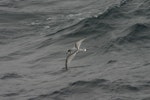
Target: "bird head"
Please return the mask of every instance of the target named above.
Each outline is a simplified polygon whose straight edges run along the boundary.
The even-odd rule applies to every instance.
[[[71,52],[71,50],[69,48],[67,51],[67,54],[70,54]]]

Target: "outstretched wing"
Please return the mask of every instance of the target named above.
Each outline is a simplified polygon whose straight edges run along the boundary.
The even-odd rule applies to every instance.
[[[75,44],[75,48],[77,48],[79,50],[81,43],[87,38],[83,38],[85,39],[82,39],[76,42]]]
[[[70,54],[67,56],[65,64],[67,70],[68,64],[70,64],[70,63],[77,53],[79,51],[74,51],[74,52]]]

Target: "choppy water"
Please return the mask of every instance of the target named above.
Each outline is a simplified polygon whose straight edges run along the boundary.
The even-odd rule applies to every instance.
[[[150,0],[73,0],[1,0],[0,3],[0,100],[150,100]],[[74,45],[74,42],[85,37],[87,38],[82,47],[87,48],[87,52],[82,53],[78,53],[74,60],[72,61],[68,71],[63,70],[64,66],[66,54],[66,50]]]

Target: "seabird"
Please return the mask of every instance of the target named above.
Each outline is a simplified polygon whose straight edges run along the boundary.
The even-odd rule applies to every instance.
[[[72,60],[79,51],[86,51],[86,49],[80,49],[81,44],[85,39],[86,38],[82,39],[76,42],[73,48],[68,50],[67,53],[67,55],[65,65],[65,69],[68,70],[68,66]]]

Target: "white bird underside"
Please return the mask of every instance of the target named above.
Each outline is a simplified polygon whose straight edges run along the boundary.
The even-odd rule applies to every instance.
[[[66,68],[67,71],[68,67],[68,66],[72,60],[79,51],[86,51],[86,49],[80,49],[81,44],[85,39],[86,38],[82,39],[76,42],[73,48],[71,49],[70,50],[68,55],[67,56],[65,64]]]

